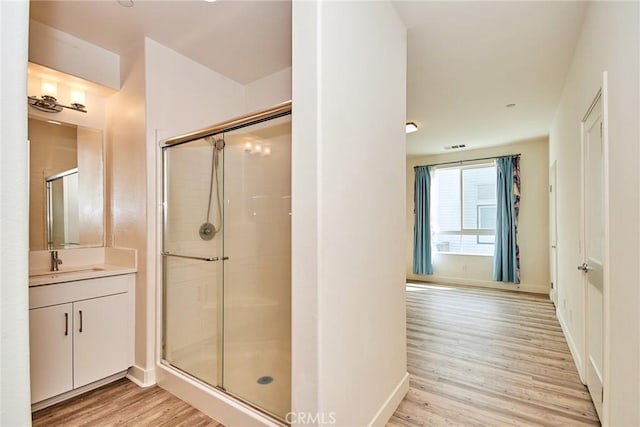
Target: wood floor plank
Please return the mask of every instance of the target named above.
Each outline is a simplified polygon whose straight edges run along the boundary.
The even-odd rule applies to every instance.
[[[33,413],[33,427],[48,426],[66,426],[70,427],[83,426],[97,426],[104,427],[108,426],[199,427],[225,427],[219,423],[166,391],[156,386],[145,388],[141,388],[126,379],[122,379],[69,400]]]
[[[561,426],[600,425],[587,390],[580,382],[579,377],[561,328],[555,316],[555,308],[546,296],[497,290],[439,285],[407,284],[407,361],[411,379],[409,392],[389,422],[390,426]]]

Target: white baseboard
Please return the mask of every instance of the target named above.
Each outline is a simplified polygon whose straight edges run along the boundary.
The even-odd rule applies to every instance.
[[[134,366],[130,367],[126,376],[128,379],[140,387],[147,387],[152,386],[156,384],[156,380],[155,369],[148,369],[146,370],[136,365],[132,365]]]
[[[432,283],[448,284],[479,287],[497,289],[508,290],[531,293],[545,294],[549,294],[550,290],[549,285],[529,284],[516,284],[505,282],[501,282],[460,278],[444,276],[432,275],[425,276],[421,275],[408,274],[406,279],[412,281]]]
[[[581,355],[581,352],[579,352],[574,340],[567,326],[566,322],[559,309],[556,309],[556,316],[559,322],[564,335],[568,345],[575,364],[579,374],[580,379],[583,384],[586,384],[586,379],[583,372],[583,363]]]
[[[371,427],[385,426],[407,393],[410,387],[409,374],[406,372],[401,380],[389,396],[378,412],[369,424]]]

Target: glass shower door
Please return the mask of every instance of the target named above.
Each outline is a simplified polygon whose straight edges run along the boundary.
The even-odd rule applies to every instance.
[[[280,116],[209,137],[168,146],[163,149],[164,172],[163,305],[163,359],[172,366],[198,379],[283,420],[290,410],[291,390],[291,116]]]
[[[216,148],[216,139],[204,138],[192,142],[167,148],[164,152],[164,182],[163,301],[163,358],[173,366],[213,386],[222,386],[222,323],[223,237],[221,231],[223,218],[222,209],[223,152]]]
[[[224,261],[224,350],[223,383],[226,391],[282,419],[290,411],[291,391],[291,202],[291,120],[288,116],[226,133],[225,164],[225,202],[224,255],[229,258]]]

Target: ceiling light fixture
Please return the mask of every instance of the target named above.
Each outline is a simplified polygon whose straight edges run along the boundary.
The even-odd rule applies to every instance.
[[[406,133],[412,133],[417,131],[418,129],[418,127],[416,123],[414,122],[406,122]]]

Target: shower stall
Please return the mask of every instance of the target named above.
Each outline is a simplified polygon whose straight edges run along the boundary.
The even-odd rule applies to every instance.
[[[281,420],[290,411],[291,385],[291,102],[268,110],[165,141],[162,145],[163,177],[163,259],[162,363]]]

